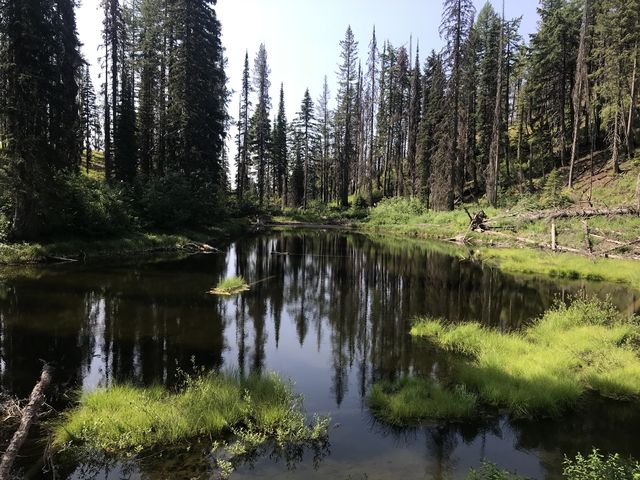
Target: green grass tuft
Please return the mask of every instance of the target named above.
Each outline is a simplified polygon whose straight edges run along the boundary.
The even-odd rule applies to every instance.
[[[253,375],[243,379],[237,374],[210,374],[189,378],[183,389],[176,393],[159,386],[143,388],[126,385],[120,385],[83,394],[77,407],[64,414],[61,422],[54,428],[53,445],[58,449],[68,446],[79,446],[92,450],[111,453],[132,454],[154,447],[169,446],[204,437],[221,443],[232,434],[241,439],[251,440],[252,447],[270,440],[282,446],[288,442],[299,444],[321,440],[327,433],[328,420],[317,419],[315,425],[307,426],[302,408],[302,398],[293,394],[291,385],[274,374],[263,376]],[[240,446],[234,444],[235,451],[246,450],[246,441]]]
[[[209,293],[217,295],[222,295],[226,296],[235,295],[249,290],[250,288],[246,281],[240,276],[233,276],[225,279],[219,282],[215,288],[211,289]]]
[[[456,368],[456,378],[470,390],[477,392],[481,401],[493,406],[506,408],[515,416],[549,415],[554,416],[574,405],[582,394],[592,389],[605,397],[637,400],[640,396],[640,327],[637,319],[623,319],[610,304],[596,300],[577,299],[570,306],[560,305],[546,312],[537,323],[521,332],[504,333],[484,328],[476,323],[448,325],[439,320],[423,319],[416,322],[411,331],[414,336],[427,338],[441,348],[464,356]]]
[[[448,390],[436,383],[427,379],[406,377],[394,382],[380,382],[373,385],[369,397],[369,404],[376,417],[388,424],[395,425],[405,425],[424,420],[455,420],[467,418],[473,415],[476,405],[476,396],[468,392],[461,386]]]

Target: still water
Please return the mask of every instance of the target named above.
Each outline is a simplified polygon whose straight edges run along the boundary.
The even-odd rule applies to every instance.
[[[0,273],[0,384],[3,391],[25,398],[37,379],[43,360],[55,365],[52,406],[61,411],[70,405],[76,391],[119,382],[174,384],[177,366],[187,370],[192,363],[214,369],[234,368],[244,373],[274,371],[293,380],[296,392],[304,394],[306,411],[331,415],[330,446],[322,452],[305,452],[290,461],[267,455],[239,468],[231,478],[442,479],[464,478],[469,469],[486,457],[500,466],[534,478],[559,478],[563,455],[589,451],[592,446],[640,458],[640,409],[632,405],[591,399],[561,420],[516,421],[500,416],[463,424],[427,425],[411,429],[392,429],[375,421],[367,407],[366,396],[373,381],[407,374],[436,375],[446,371],[447,361],[423,342],[412,341],[408,333],[412,317],[419,315],[439,316],[455,322],[476,321],[501,330],[517,329],[532,321],[554,302],[582,292],[609,298],[627,315],[640,307],[639,294],[619,285],[512,276],[467,259],[440,245],[330,231],[280,231],[242,239],[229,245],[219,254],[123,262],[62,265]],[[152,454],[143,459],[109,464],[52,461],[58,471],[53,475],[49,461],[42,462],[44,443],[36,440],[20,463],[28,478],[174,479],[207,478],[214,473],[204,447],[169,455]],[[253,285],[251,291],[234,298],[213,297],[204,292],[229,275],[243,275]]]

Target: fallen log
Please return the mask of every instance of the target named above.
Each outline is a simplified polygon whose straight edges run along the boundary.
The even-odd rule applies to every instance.
[[[549,210],[516,215],[514,218],[530,221],[534,221],[544,219],[551,219],[585,217],[619,215],[635,215],[639,213],[640,209],[633,206],[628,207],[610,208],[600,209],[564,210]],[[499,219],[498,216],[492,220],[488,220],[486,223],[490,223]]]
[[[44,392],[51,381],[51,368],[46,364],[43,368],[40,379],[33,389],[29,398],[29,402],[22,412],[22,417],[18,428],[12,438],[7,449],[3,455],[0,465],[0,480],[8,480],[10,477],[10,471],[17,456],[28,435],[29,430],[34,420],[37,416],[45,401],[45,397]]]

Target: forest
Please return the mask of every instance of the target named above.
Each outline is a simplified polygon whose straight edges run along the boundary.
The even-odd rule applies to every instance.
[[[441,52],[432,51],[421,65],[419,45],[398,46],[377,38],[373,27],[364,59],[358,57],[358,42],[349,26],[337,50],[338,77],[333,109],[327,78],[317,101],[306,91],[295,118],[286,119],[283,81],[276,110],[269,94],[271,79],[266,47],[261,44],[252,63],[246,54],[238,105],[230,105],[230,89],[225,72],[225,56],[214,1],[106,0],[101,3],[103,45],[100,65],[89,65],[80,53],[73,0],[6,1],[0,5],[0,234],[5,239],[30,240],[64,234],[93,237],[116,235],[135,229],[173,228],[211,224],[226,216],[330,204],[343,208],[372,206],[385,197],[417,198],[428,209],[449,211],[459,204],[484,198],[492,206],[509,204],[505,191],[531,192],[541,187],[535,182],[561,168],[570,169],[565,187],[571,189],[576,176],[594,172],[594,159],[605,155],[615,176],[625,160],[634,158],[638,137],[638,78],[640,5],[637,0],[540,0],[538,30],[526,39],[518,34],[521,18],[507,19],[488,2],[477,14],[471,0],[445,0],[439,33],[446,46]],[[91,68],[99,68],[102,85],[93,86]],[[230,138],[230,124],[237,125],[237,138]],[[235,158],[229,158],[229,143],[234,142]]]

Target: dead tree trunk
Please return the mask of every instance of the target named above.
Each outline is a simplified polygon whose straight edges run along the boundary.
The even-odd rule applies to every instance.
[[[19,427],[14,434],[9,445],[2,458],[0,465],[0,479],[9,479],[12,466],[19,452],[27,437],[31,425],[45,402],[45,397],[44,392],[48,386],[51,380],[51,371],[49,365],[44,365],[39,382],[35,386],[31,393],[28,404],[23,411]]]

